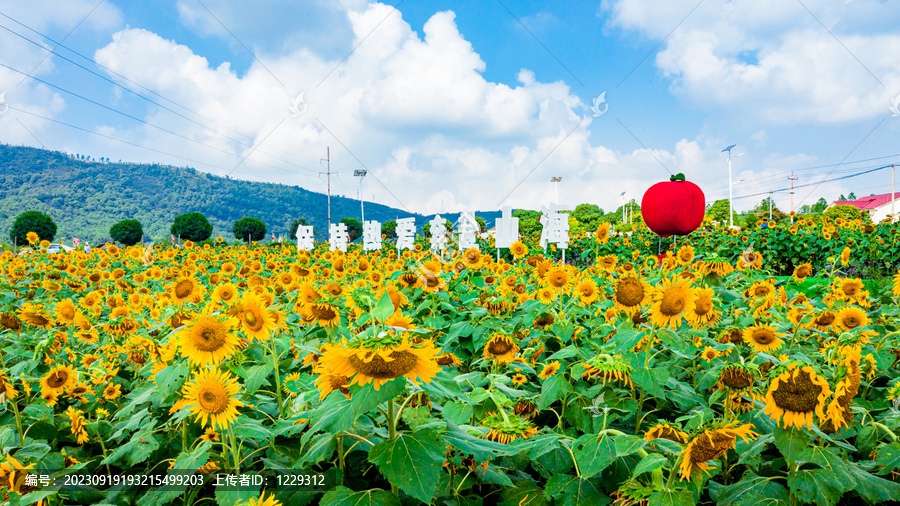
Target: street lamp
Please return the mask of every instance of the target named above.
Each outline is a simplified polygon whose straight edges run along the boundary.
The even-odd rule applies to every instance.
[[[354,177],[360,177],[360,182],[359,197],[361,208],[361,216],[363,225],[365,224],[364,213],[364,207],[362,197],[362,186],[363,178],[367,175],[367,170],[360,170],[358,169],[354,171]]]
[[[724,152],[728,152],[729,181],[729,228],[733,228],[733,191],[732,172],[731,155],[731,151],[737,144],[732,144],[721,151]]]
[[[557,205],[559,203],[558,190],[558,184],[561,180],[562,178],[558,176],[554,176],[556,177],[551,177],[551,182],[556,183],[555,187],[556,193],[556,201]]]
[[[623,191],[620,195],[622,199],[622,220],[623,226],[626,222],[627,218],[627,210],[625,206],[625,200],[624,195],[625,197],[626,192]]]

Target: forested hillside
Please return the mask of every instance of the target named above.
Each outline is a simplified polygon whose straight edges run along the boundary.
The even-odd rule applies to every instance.
[[[264,220],[270,233],[287,235],[291,220],[302,217],[314,226],[317,233],[326,233],[327,214],[326,195],[294,186],[229,179],[186,168],[163,165],[87,161],[65,153],[0,144],[0,240],[8,241],[8,233],[16,216],[27,209],[48,213],[58,225],[57,239],[68,240],[74,236],[93,243],[109,238],[109,228],[121,219],[132,218],[141,221],[146,236],[154,240],[168,239],[170,227],[176,215],[195,211],[203,213],[214,226],[213,235],[233,240],[231,230],[234,221],[244,216],[251,216]],[[365,203],[366,219],[384,222],[392,219],[414,216],[419,227],[425,224],[426,217],[378,204]],[[336,222],[345,217],[360,219],[360,206],[358,200],[332,196],[332,221]]]

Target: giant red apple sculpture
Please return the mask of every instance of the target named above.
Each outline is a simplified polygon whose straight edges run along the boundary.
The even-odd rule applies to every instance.
[[[671,177],[670,181],[657,183],[649,188],[644,194],[641,204],[641,213],[646,224],[652,231],[663,237],[674,235],[686,235],[698,229],[703,220],[705,212],[705,197],[702,191],[696,184],[686,181],[684,175],[680,173]]]

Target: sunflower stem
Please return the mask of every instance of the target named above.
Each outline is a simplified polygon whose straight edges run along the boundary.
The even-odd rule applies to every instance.
[[[684,459],[684,455],[680,454],[673,467],[670,473],[665,485],[665,489],[671,490],[675,477],[680,466]]]
[[[396,439],[396,424],[394,404],[393,399],[390,399],[387,404],[387,411],[386,415],[388,427],[389,439],[392,440]],[[392,482],[391,487],[392,493],[399,496],[398,489],[397,485]]]
[[[274,372],[275,376],[277,401],[278,402],[280,418],[284,418],[285,417],[281,383],[280,379],[279,358],[277,351],[277,348],[274,336],[270,334],[271,351],[273,356],[274,364]]]
[[[231,446],[232,455],[234,460],[235,466],[235,470],[236,474],[240,475],[240,466],[241,462],[239,456],[239,454],[236,443],[236,440],[233,428],[233,424],[229,424],[228,429]]]
[[[417,395],[421,392],[414,392],[407,397],[401,405],[397,412],[394,422],[395,427],[397,423],[399,423],[400,418],[402,414],[403,409],[406,407],[407,403],[411,400],[413,396]]]
[[[581,478],[580,468],[572,450],[565,444],[560,441],[560,445],[567,450],[570,455],[571,455],[576,472],[576,477]]]
[[[343,438],[341,435],[337,435],[337,442],[338,462],[339,468],[341,472],[341,480],[340,485],[344,485],[345,463],[345,456],[343,448]]]

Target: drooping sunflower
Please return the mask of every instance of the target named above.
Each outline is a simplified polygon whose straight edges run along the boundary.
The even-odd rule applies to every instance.
[[[613,300],[617,309],[622,311],[632,312],[646,303],[650,300],[650,291],[643,279],[635,275],[626,275],[618,278],[614,285],[614,289]]]
[[[53,326],[54,322],[53,318],[48,314],[43,306],[39,304],[27,303],[26,301],[17,312],[21,321],[31,326],[43,329],[47,329]]]
[[[771,325],[758,324],[744,330],[743,335],[743,341],[757,352],[763,352],[768,353],[781,348],[782,342],[780,338],[783,334],[776,332],[776,328]]]
[[[486,439],[504,444],[508,444],[517,439],[527,439],[538,433],[533,424],[520,415],[492,412],[490,412],[482,422],[482,426],[490,429],[487,435],[484,436]]]
[[[808,327],[817,329],[821,331],[827,331],[836,320],[836,313],[829,310],[825,310],[816,315],[806,324]]]
[[[176,335],[176,341],[180,349],[181,355],[189,360],[192,365],[199,366],[216,365],[232,356],[240,345],[240,340],[234,333],[234,329],[239,323],[236,318],[225,315],[214,316],[208,309],[195,319],[188,321],[185,325]]]
[[[737,420],[707,429],[692,439],[682,453],[683,457],[680,469],[680,480],[689,479],[695,467],[705,472],[712,468],[705,463],[719,458],[726,453],[728,449],[734,449],[737,437],[745,441],[757,438],[758,434],[752,431],[753,427],[750,423],[738,426]]]
[[[808,366],[801,367],[792,362],[788,364],[784,371],[772,380],[765,398],[766,406],[764,412],[785,428],[792,426],[799,428],[811,428],[814,413],[822,420],[826,418],[823,410],[827,397],[831,395],[831,390],[826,380],[818,375],[812,367]]]
[[[868,317],[865,311],[861,308],[853,306],[847,306],[838,311],[834,324],[839,328],[845,331],[850,331],[854,329],[868,325]]]
[[[623,360],[621,355],[615,355],[601,354],[593,357],[586,362],[581,364],[584,370],[580,378],[588,380],[599,381],[604,385],[608,382],[619,381],[626,387],[633,388],[633,384],[630,377],[630,373],[633,369],[630,364]]]
[[[720,375],[719,383],[730,388],[739,390],[748,388],[754,385],[755,379],[752,372],[748,367],[735,363],[724,367]]]
[[[662,285],[652,290],[652,303],[650,309],[650,321],[656,326],[677,329],[687,315],[694,311],[696,298],[696,292],[691,286],[691,280],[663,278]]]
[[[499,333],[495,333],[485,344],[483,355],[486,360],[491,359],[503,363],[509,363],[514,359],[519,350],[519,347],[511,336]]]
[[[203,428],[210,426],[215,429],[227,429],[238,415],[237,408],[245,405],[235,398],[241,387],[236,378],[226,371],[201,369],[190,382],[186,383],[182,390],[182,398],[169,411],[173,413],[186,407]]]
[[[812,265],[809,263],[805,263],[795,267],[792,275],[793,279],[797,281],[798,283],[802,283],[812,272]]]
[[[682,444],[687,444],[689,436],[686,432],[672,426],[666,422],[659,422],[648,430],[644,435],[644,439],[650,441],[657,439],[665,439]]]
[[[338,391],[345,396],[349,398],[351,395],[349,390],[350,382],[350,378],[340,374],[334,374],[327,372],[321,372],[314,382],[314,383],[320,393],[320,399],[323,400],[333,391]]]
[[[429,383],[442,368],[436,361],[438,350],[429,339],[412,345],[405,336],[399,344],[370,347],[363,345],[352,347],[344,343],[340,345],[324,344],[318,372],[322,374],[332,374],[352,378],[352,383],[362,386],[372,381],[376,392],[384,384],[398,377],[404,376],[416,384],[420,381]]]
[[[308,321],[317,321],[320,326],[327,327],[333,327],[339,324],[340,320],[340,313],[334,305],[327,303],[313,303],[305,306],[304,309],[306,314],[304,315]]]
[[[843,266],[847,266],[849,262],[851,253],[851,248],[848,246],[843,249],[841,254],[840,257],[840,261],[842,265]]]
[[[75,370],[68,366],[59,366],[51,369],[41,378],[41,391],[52,391],[57,393],[61,393],[71,386],[77,383],[77,375]]]

